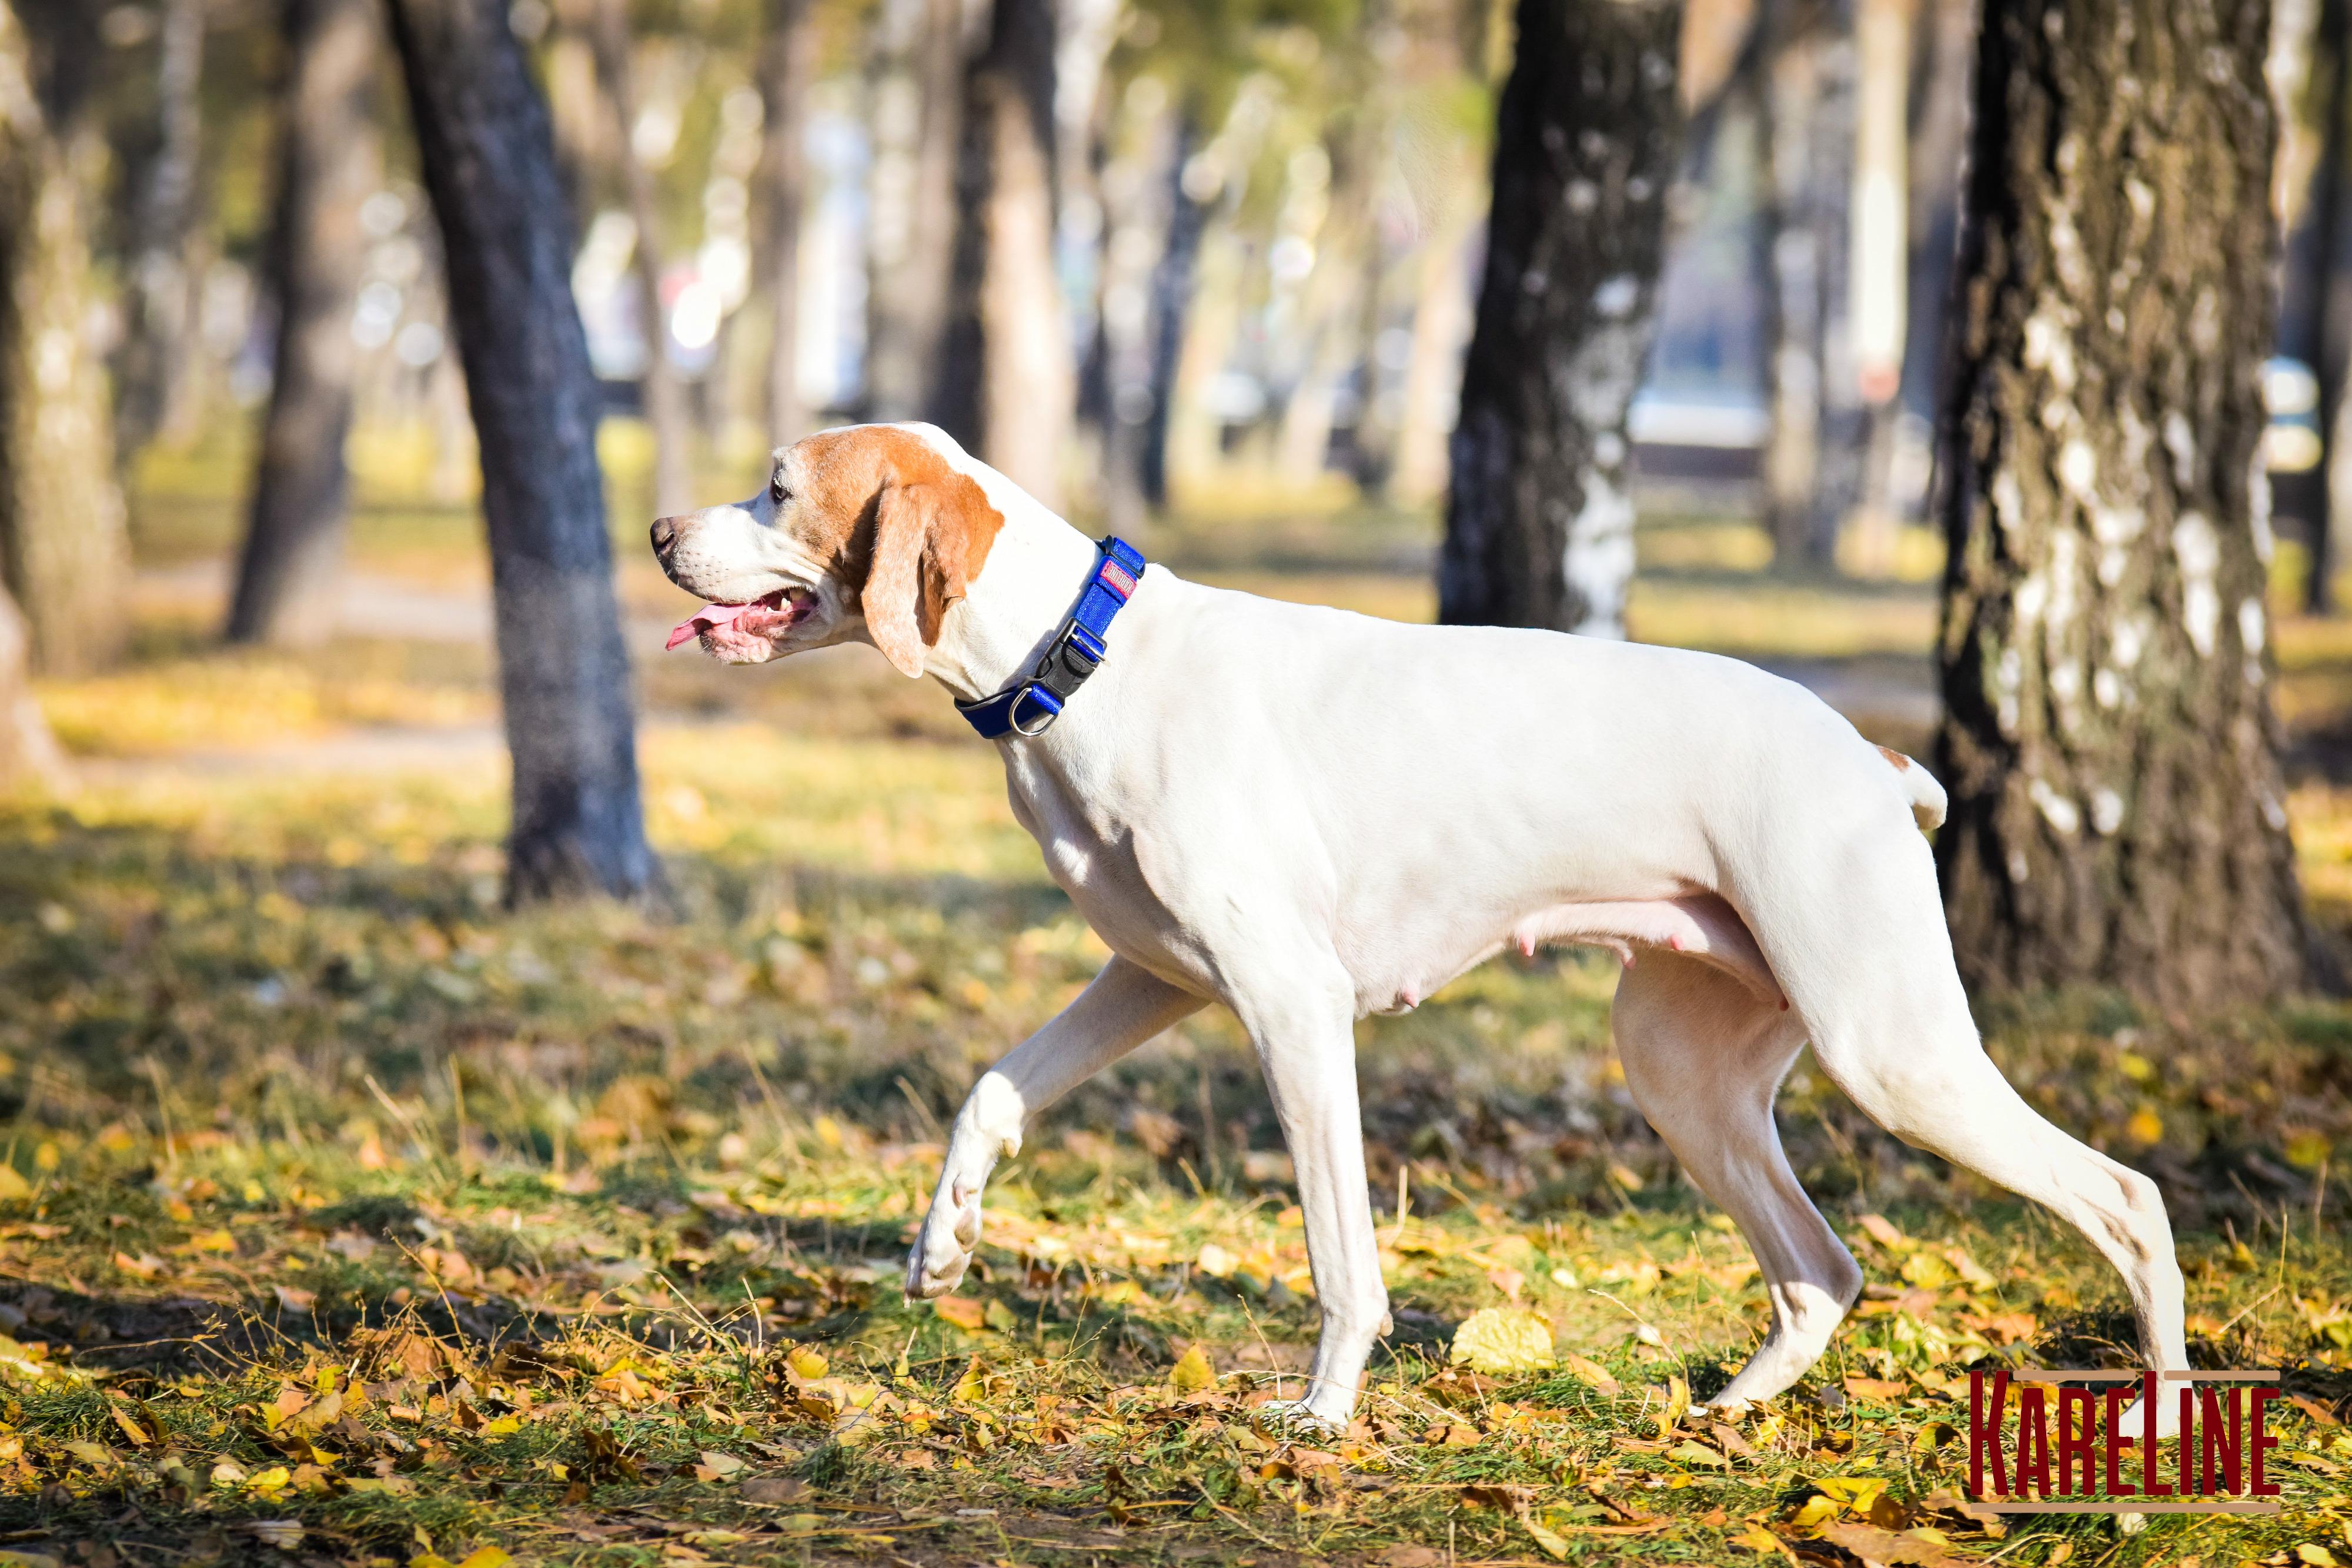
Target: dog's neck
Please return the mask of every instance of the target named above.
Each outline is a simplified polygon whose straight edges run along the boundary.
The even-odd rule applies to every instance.
[[[1096,544],[992,470],[974,473],[1004,519],[981,570],[942,619],[939,640],[928,652],[924,669],[960,701],[971,702],[992,695],[1031,669],[1064,622],[1096,566]]]

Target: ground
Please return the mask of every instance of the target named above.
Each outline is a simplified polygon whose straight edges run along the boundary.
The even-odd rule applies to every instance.
[[[1796,1168],[1867,1269],[1866,1301],[1803,1388],[1732,1426],[1686,1413],[1726,1380],[1766,1322],[1748,1254],[1633,1112],[1608,1037],[1609,968],[1578,959],[1496,963],[1361,1036],[1369,1147],[1396,1324],[1353,1431],[1319,1445],[1291,1442],[1255,1414],[1303,1366],[1315,1314],[1288,1171],[1244,1041],[1222,1015],[1203,1015],[1051,1112],[992,1187],[980,1267],[954,1299],[909,1308],[897,1285],[957,1101],[976,1072],[1074,994],[1103,957],[1009,818],[997,764],[930,693],[860,652],[757,673],[645,658],[646,797],[671,883],[664,907],[508,914],[499,905],[502,775],[479,641],[478,556],[463,504],[371,503],[343,639],[312,656],[223,655],[208,648],[234,465],[151,471],[142,499],[141,657],[127,673],[42,691],[84,778],[73,797],[0,809],[0,1563],[1496,1563],[2352,1561],[2352,1276],[2342,1223],[2352,1132],[2352,1008],[2325,998],[2194,1025],[2094,995],[1987,1009],[1990,1049],[2048,1115],[2161,1182],[2178,1228],[2200,1363],[2283,1369],[2276,1517],[1995,1520],[1964,1507],[1968,1366],[2126,1364],[2130,1333],[2116,1277],[2049,1218],[1884,1137],[1802,1062],[1780,1108]],[[1762,657],[1811,678],[1883,740],[1922,746],[1927,589],[1778,586],[1753,576],[1749,532],[1696,521],[1650,531],[1636,632]],[[1223,580],[1402,615],[1428,613],[1421,524],[1370,517],[1309,527],[1228,520],[1166,530],[1154,548]],[[2332,779],[2352,687],[2352,633],[2292,622],[2281,632],[2297,750],[2294,816],[2315,923],[2331,943],[2352,923],[2352,800]],[[635,643],[650,650],[678,603],[620,529]]]

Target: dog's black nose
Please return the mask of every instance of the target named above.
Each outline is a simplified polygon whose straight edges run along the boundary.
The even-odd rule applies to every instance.
[[[650,531],[652,548],[657,557],[666,559],[675,545],[678,531],[675,519],[663,517],[653,522]]]

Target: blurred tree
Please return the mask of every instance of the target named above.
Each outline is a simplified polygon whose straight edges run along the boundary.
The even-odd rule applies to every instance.
[[[1862,413],[1844,322],[1856,99],[1853,0],[1767,0],[1759,22],[1765,42],[1764,189],[1760,239],[1765,278],[1769,433],[1763,463],[1767,528],[1780,570],[1819,570],[1833,564],[1838,528],[1857,497],[1861,474]]]
[[[1056,31],[1052,0],[992,0],[988,40],[965,71],[956,188],[957,227],[945,325],[932,402],[931,420],[1051,508],[1060,506],[1060,466],[1075,417],[1075,369],[1055,262],[1054,109]]]
[[[2312,178],[2309,204],[2312,320],[2306,351],[2318,383],[2317,420],[2321,444],[2305,595],[2307,607],[2319,614],[2336,609],[2333,579],[2344,563],[2344,534],[2352,528],[2352,455],[2339,426],[2345,417],[2345,379],[2352,368],[2352,267],[2344,241],[2347,140],[2352,140],[2352,0],[2322,0],[2311,44],[2312,95],[2319,120],[2320,149]]]
[[[1682,116],[1675,85],[1681,0],[1518,0],[1517,55],[1498,108],[1487,252],[1451,454],[1451,486],[1438,577],[1443,622],[1541,626],[1604,636],[1622,636],[1624,602],[1634,563],[1626,418],[1646,361],[1665,239],[1667,193],[1679,160]]]
[[[77,0],[0,0],[0,580],[14,594],[29,626],[32,668],[53,674],[78,674],[110,664],[125,643],[131,620],[122,608],[131,570],[125,512],[115,477],[108,378],[88,334],[98,301],[89,242],[90,190],[103,154],[86,112],[99,47],[94,10]]]
[[[872,281],[868,292],[867,401],[871,418],[899,421],[923,416],[933,398],[957,232],[956,198],[967,44],[963,0],[887,0],[878,9],[890,64],[877,99],[877,196]]]
[[[2112,986],[2171,1008],[2203,1009],[2263,1000],[2303,983],[2307,959],[2269,687],[2262,476],[2255,462],[2266,423],[2260,372],[2273,340],[2277,235],[2269,200],[2275,121],[2264,76],[2268,1],[1988,0],[1980,37],[1957,333],[1945,427],[1947,569],[1940,654],[1946,715],[1936,749],[1953,808],[1936,846],[1955,944],[1967,979],[1983,987]]]
[[[614,146],[625,202],[635,232],[632,267],[638,283],[646,355],[640,383],[644,414],[652,431],[655,449],[652,506],[657,515],[674,515],[691,508],[689,433],[684,385],[669,353],[668,315],[661,293],[665,267],[659,201],[653,176],[634,145],[637,113],[631,59],[632,44],[625,0],[595,0],[590,34],[599,77],[618,131]]]
[[[163,141],[149,167],[136,216],[124,337],[116,362],[116,453],[127,464],[165,423],[174,394],[184,394],[187,353],[195,330],[202,267],[190,267],[189,246],[195,210],[201,125],[200,97],[207,16],[205,0],[163,0],[155,99]]]
[[[595,214],[598,174],[613,167],[614,138],[609,108],[599,88],[593,37],[595,0],[552,0],[541,64],[550,107],[559,175],[575,235],[584,231]]]
[[[1181,115],[1171,133],[1170,160],[1165,174],[1167,204],[1160,255],[1150,272],[1143,384],[1148,398],[1130,440],[1135,489],[1144,505],[1158,512],[1169,503],[1169,434],[1189,307],[1198,280],[1200,252],[1212,203],[1188,191],[1185,175],[1199,139],[1190,112]]]
[[[29,781],[60,790],[71,780],[62,754],[56,744],[29,685],[28,637],[26,623],[13,599],[0,588],[0,789],[13,789]],[[0,29],[8,24],[0,16]]]
[[[804,142],[807,131],[807,102],[814,74],[815,29],[814,0],[770,0],[758,70],[763,109],[760,198],[764,204],[764,228],[759,251],[760,289],[771,305],[772,326],[764,374],[768,438],[780,444],[808,434],[810,414],[797,390],[799,235],[806,199]]]
[[[513,766],[509,895],[515,902],[585,894],[643,896],[657,887],[658,869],[644,836],[635,748],[630,667],[621,635],[595,437],[601,401],[568,279],[572,250],[546,106],[532,83],[501,0],[391,0],[392,32],[403,64],[424,177],[443,237],[449,301],[479,444],[505,721]]]
[[[374,0],[284,0],[285,67],[280,111],[277,207],[265,267],[279,305],[275,371],[255,469],[248,523],[226,633],[230,642],[315,646],[331,632],[332,589],[340,574],[349,514],[345,442],[352,421],[356,350],[350,325],[366,249],[360,208],[382,180],[380,148],[373,104],[380,20]]]
[[[1855,94],[1847,225],[1850,369],[1860,404],[1856,442],[1860,465],[1849,531],[1853,569],[1863,576],[1883,578],[1894,572],[1900,520],[1892,493],[1895,439],[1908,307],[1906,294],[1910,267],[1908,137],[1914,50],[1911,0],[1856,0],[1854,11]]]
[[[1976,42],[1976,0],[1922,0],[1928,14],[1916,33],[1916,89],[1912,96],[1908,222],[1911,265],[1906,288],[1906,340],[1901,398],[1905,409],[1930,422],[1941,395],[1948,306],[1958,246],[1961,175],[1968,146],[1970,85]]]

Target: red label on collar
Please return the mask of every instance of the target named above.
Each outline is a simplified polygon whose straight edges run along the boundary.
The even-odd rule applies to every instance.
[[[1122,601],[1130,597],[1137,585],[1136,578],[1115,559],[1107,558],[1101,565],[1098,580],[1117,592]]]

